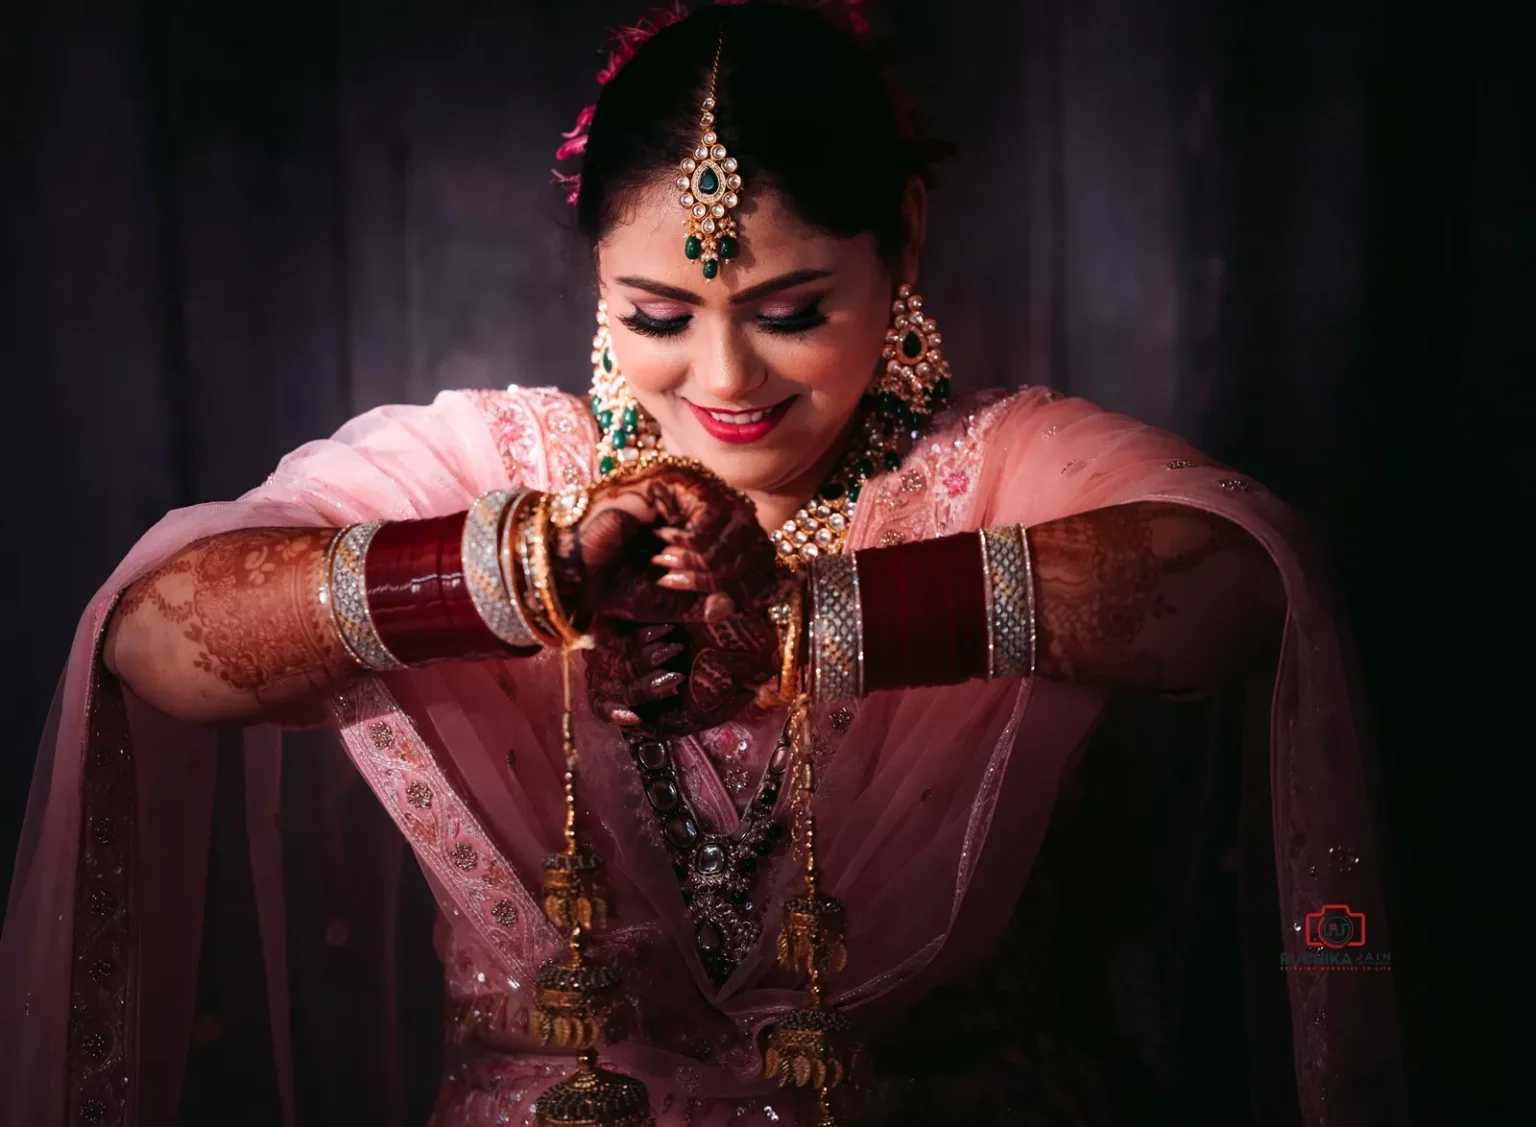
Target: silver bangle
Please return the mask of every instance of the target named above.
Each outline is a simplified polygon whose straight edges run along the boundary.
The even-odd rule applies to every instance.
[[[485,494],[473,504],[466,515],[461,544],[461,556],[467,591],[485,626],[501,641],[510,646],[523,648],[539,646],[540,642],[529,627],[503,567],[502,552],[503,532],[509,512],[514,512],[530,491],[525,489],[502,489]]]
[[[987,632],[987,680],[1031,677],[1035,666],[1035,600],[1032,558],[1025,531],[1020,525],[984,529],[980,532]]]
[[[332,619],[343,646],[368,671],[390,671],[407,667],[389,651],[378,634],[368,609],[365,570],[367,552],[373,538],[385,522],[375,521],[348,527],[334,539],[330,550],[329,583],[329,605]]]
[[[813,694],[818,702],[850,701],[862,698],[864,662],[862,610],[855,554],[815,557],[810,565],[811,623],[810,654]]]

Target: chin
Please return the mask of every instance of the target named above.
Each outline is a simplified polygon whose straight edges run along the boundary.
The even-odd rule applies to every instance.
[[[793,475],[796,459],[788,453],[765,450],[745,450],[712,443],[698,455],[698,459],[735,489],[749,493],[759,493],[771,491],[780,486]]]

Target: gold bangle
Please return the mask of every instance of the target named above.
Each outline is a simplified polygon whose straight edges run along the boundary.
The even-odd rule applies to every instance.
[[[527,578],[528,571],[522,548],[522,539],[526,521],[526,515],[542,494],[534,489],[521,490],[506,508],[498,534],[498,551],[500,571],[512,612],[531,640],[530,645],[544,646],[553,644],[549,632],[539,629],[539,619],[530,612]]]
[[[532,526],[528,540],[533,584],[544,610],[546,619],[558,637],[560,645],[566,649],[590,648],[591,638],[577,631],[559,602],[550,559],[550,547],[552,498],[546,493],[536,505],[531,516]]]
[[[509,515],[509,527],[506,539],[507,567],[512,574],[511,591],[532,632],[544,646],[558,648],[561,639],[547,620],[542,602],[536,589],[532,559],[532,546],[535,511],[544,494],[531,491],[515,513]]]

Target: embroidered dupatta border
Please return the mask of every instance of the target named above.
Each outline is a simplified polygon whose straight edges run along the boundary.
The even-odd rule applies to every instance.
[[[133,878],[137,861],[137,795],[134,754],[120,684],[103,666],[99,646],[117,603],[114,599],[102,617],[87,703],[87,735],[81,763],[81,816],[73,914],[70,1007],[66,1060],[66,1122],[118,1127],[132,1122],[136,1092],[130,1080],[130,1066],[134,1063],[138,982],[136,909]]]
[[[349,756],[424,865],[475,928],[489,952],[502,960],[509,975],[524,982],[532,979],[538,954],[559,941],[533,896],[436,759],[432,749],[381,679],[371,678],[334,696],[330,705]],[[597,434],[589,413],[579,401],[554,389],[464,392],[487,425],[511,482],[547,489],[590,481]]]

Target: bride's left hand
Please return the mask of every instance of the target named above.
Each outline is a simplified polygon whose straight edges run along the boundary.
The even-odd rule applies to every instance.
[[[777,633],[764,608],[712,622],[642,626],[608,618],[594,625],[596,647],[587,654],[587,677],[590,701],[595,715],[620,727],[645,730],[671,736],[692,734],[727,722],[752,703],[760,687],[779,673],[779,647]]]

